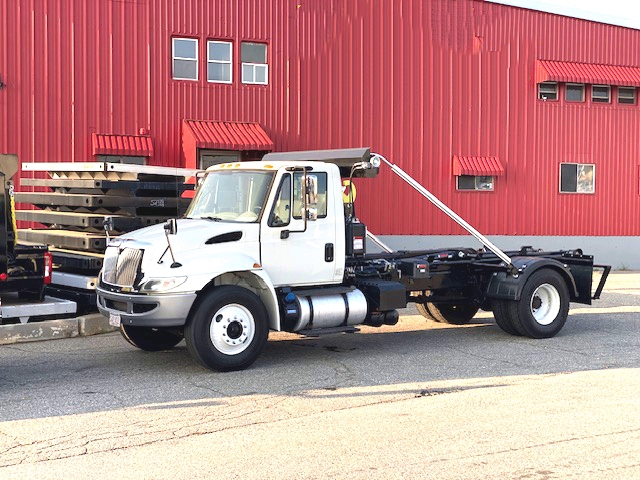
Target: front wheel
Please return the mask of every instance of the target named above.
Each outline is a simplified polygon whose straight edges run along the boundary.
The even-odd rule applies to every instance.
[[[177,333],[159,328],[148,327],[128,326],[121,323],[120,330],[121,334],[130,344],[140,349],[147,351],[159,351],[171,349],[179,343],[183,337]]]
[[[206,295],[196,308],[185,329],[185,338],[189,352],[204,366],[211,369],[221,371],[242,370],[251,365],[258,357],[266,345],[269,330],[267,312],[260,299],[252,292],[244,288],[232,286],[218,286]]]
[[[570,300],[567,284],[559,273],[550,269],[542,269],[532,274],[525,284],[519,301],[506,301],[501,304],[502,314],[508,316],[510,324],[517,333],[532,338],[549,338],[555,336],[563,327],[567,320]]]

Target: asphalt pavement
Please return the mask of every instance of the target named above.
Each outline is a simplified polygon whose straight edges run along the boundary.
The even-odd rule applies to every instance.
[[[480,312],[469,326],[457,327],[427,322],[412,309],[405,310],[397,327],[363,327],[360,333],[307,338],[272,332],[265,352],[249,370],[220,374],[206,370],[190,358],[183,343],[171,351],[152,353],[135,350],[116,333],[93,336],[0,346],[0,479],[98,478],[291,479],[429,478],[448,479],[504,478],[530,479],[577,478],[583,479],[640,478],[640,272],[613,273],[601,300],[590,307],[573,304],[566,327],[553,339],[537,340],[508,336],[497,328],[490,313]]]

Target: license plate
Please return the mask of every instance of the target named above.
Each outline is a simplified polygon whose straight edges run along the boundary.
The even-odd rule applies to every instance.
[[[121,323],[121,315],[111,313],[109,316],[109,324],[114,327],[120,327]]]

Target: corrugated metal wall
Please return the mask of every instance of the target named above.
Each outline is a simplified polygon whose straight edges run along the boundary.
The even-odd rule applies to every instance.
[[[472,0],[272,0],[180,0],[168,1],[0,0],[0,79],[8,85],[0,91],[0,152],[18,153],[22,161],[91,161],[91,133],[136,134],[141,127],[149,130],[154,143],[153,165],[182,165],[181,126],[182,119],[259,122],[275,142],[276,151],[369,146],[409,172],[484,233],[518,235],[640,235],[639,155],[640,106],[573,104],[537,101],[534,77],[536,59],[640,66],[640,31]],[[377,234],[460,234],[458,227],[387,171],[377,180],[358,181],[358,213]],[[456,192],[451,155],[497,156],[506,167],[506,175],[497,178],[494,192]],[[240,84],[239,45],[244,40],[268,42],[269,86]],[[234,81],[232,85],[206,83],[206,43],[207,39],[226,39],[234,42]],[[171,36],[199,38],[199,82],[171,80]],[[559,162],[596,163],[596,191],[595,195],[558,193]]]

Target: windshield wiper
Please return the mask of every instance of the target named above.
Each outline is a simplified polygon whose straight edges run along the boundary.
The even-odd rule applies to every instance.
[[[215,216],[204,216],[198,218],[210,220],[218,222],[222,221],[223,220],[219,217]]]

